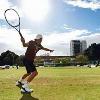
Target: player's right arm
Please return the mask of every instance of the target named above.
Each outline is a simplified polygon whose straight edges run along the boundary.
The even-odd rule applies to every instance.
[[[21,38],[21,40],[23,47],[28,47],[29,43],[25,43],[25,39],[23,38]]]

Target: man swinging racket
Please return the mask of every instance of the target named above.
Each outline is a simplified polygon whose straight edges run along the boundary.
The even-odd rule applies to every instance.
[[[52,52],[55,50],[51,50],[47,48],[45,48],[41,45],[42,39],[42,35],[40,34],[37,35],[35,39],[36,40],[32,40],[27,43],[25,43],[25,40],[22,35],[20,31],[20,17],[17,11],[16,10],[11,8],[12,9],[9,9],[5,10],[4,14],[6,22],[13,28],[18,32],[21,38],[21,41],[23,45],[23,47],[27,47],[26,53],[25,54],[25,58],[23,59],[23,63],[26,68],[27,73],[22,76],[16,83],[17,86],[21,86],[21,90],[23,93],[26,92],[31,93],[32,91],[30,88],[29,90],[28,83],[30,83],[38,73],[34,64],[33,63],[37,52],[42,49],[43,50]],[[28,77],[26,81],[24,83],[24,78],[25,80],[27,76]],[[10,15],[14,15],[14,19],[12,16]]]
[[[52,52],[55,50],[51,50],[47,48],[45,48],[41,45],[42,39],[43,39],[41,34],[38,34],[35,39],[36,40],[32,40],[27,43],[25,43],[25,40],[22,36],[21,40],[23,47],[27,47],[27,48],[24,59],[23,58],[23,63],[26,68],[27,73],[22,76],[16,83],[16,86],[21,86],[21,92],[26,93],[31,93],[32,91],[33,90],[29,88],[28,85],[38,74],[38,73],[34,64],[33,64],[36,54],[39,50],[43,50]],[[25,82],[25,80],[27,76],[27,80]]]

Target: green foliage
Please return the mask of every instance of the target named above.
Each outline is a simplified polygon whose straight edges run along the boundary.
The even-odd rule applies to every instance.
[[[19,56],[14,53],[8,50],[8,51],[1,53],[0,60],[0,65],[12,65],[16,64],[16,60],[18,57]]]
[[[76,57],[76,63],[83,65],[87,64],[88,62],[88,60],[87,56],[83,55],[79,55],[77,56]]]
[[[90,60],[99,60],[100,58],[100,44],[92,43],[94,44],[90,44],[92,45],[88,47],[87,50],[86,49],[84,53],[88,58]]]
[[[44,59],[41,59],[41,57],[37,57],[39,58],[35,59],[35,64],[38,66],[43,66],[44,64]]]
[[[71,62],[71,58],[67,57],[63,58],[56,58],[54,61],[57,67],[58,66],[69,66]]]
[[[23,66],[23,61],[24,55],[20,55],[16,60],[16,64],[19,64],[17,65]]]

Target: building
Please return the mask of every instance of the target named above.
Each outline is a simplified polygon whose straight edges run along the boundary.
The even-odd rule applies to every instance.
[[[87,48],[87,44],[85,40],[82,40],[81,43],[81,51],[83,54],[84,50],[88,49]]]
[[[70,45],[70,54],[71,56],[75,56],[79,54],[80,52],[80,40],[71,40]]]
[[[49,56],[45,55],[47,56],[43,55],[45,56],[36,56],[35,63],[35,64],[45,66],[49,65],[50,67],[50,65],[53,66],[57,65],[59,63],[56,63],[57,59],[59,62],[61,59],[70,58],[70,56]]]
[[[79,54],[84,52],[85,49],[86,51],[87,45],[87,44],[85,40],[79,41],[81,40],[71,40],[70,45],[70,54],[71,56],[75,56]]]

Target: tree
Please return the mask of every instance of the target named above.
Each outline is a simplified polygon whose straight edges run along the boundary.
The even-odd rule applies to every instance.
[[[64,66],[71,65],[71,58],[67,57],[62,57],[64,58],[55,58],[54,61],[56,66]]]
[[[85,49],[84,56],[85,54],[88,58],[90,62],[94,62],[94,64],[97,60],[99,63],[100,57],[100,44],[92,43],[94,44],[90,44],[92,45],[88,47],[86,51]]]
[[[77,57],[76,55],[76,60],[77,64],[82,65],[87,64],[88,63],[88,59],[87,56],[83,55],[78,55]]]
[[[66,57],[67,58],[62,58],[61,61],[63,66],[65,66],[70,65],[71,59]]]
[[[100,59],[100,44],[92,43],[94,44],[90,44],[92,45],[88,47],[87,50],[85,50],[84,54],[88,56],[89,60],[96,60]]]
[[[6,65],[12,65],[12,61],[10,60],[10,56],[9,58],[8,56],[3,59],[3,64]]]
[[[34,62],[36,62],[34,63],[38,66],[43,66],[44,64],[44,59],[40,58],[42,57],[37,57]],[[43,58],[44,58],[44,57],[43,56]]]
[[[10,65],[14,65],[16,62],[16,60],[19,56],[12,52],[8,50],[5,52],[1,53],[0,60],[0,65],[6,65],[4,64]]]
[[[23,66],[23,61],[24,55],[20,55],[16,60],[16,64],[22,66]]]

